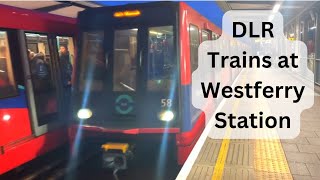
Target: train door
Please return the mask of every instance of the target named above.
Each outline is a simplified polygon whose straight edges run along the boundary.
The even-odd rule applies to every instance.
[[[63,91],[60,72],[58,49],[57,48],[57,40],[55,36],[42,33],[31,33],[20,31],[21,54],[27,52],[24,61],[24,67],[27,79],[26,83],[26,87],[28,94],[29,110],[32,123],[32,128],[35,135],[38,136],[48,132],[58,127],[60,127],[66,124],[68,118],[66,114],[63,110],[64,108],[62,98],[63,100]]]

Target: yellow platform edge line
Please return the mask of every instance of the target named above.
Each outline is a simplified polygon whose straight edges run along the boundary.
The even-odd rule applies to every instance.
[[[215,167],[214,168],[213,174],[212,176],[212,180],[222,179],[225,164],[228,153],[230,142],[231,130],[232,132],[231,128],[228,128],[226,132],[225,136],[221,144],[220,150],[218,156]],[[238,99],[237,99],[234,104],[233,107],[233,112],[238,110],[238,108],[240,100]]]
[[[224,168],[227,156],[230,142],[230,139],[223,139],[219,153],[217,161],[213,171],[212,180],[222,179],[223,174],[224,170]]]
[[[213,174],[211,179],[214,180],[218,180],[222,179],[225,165],[226,160],[229,148],[230,142],[231,128],[228,128],[226,132],[225,137],[222,142],[216,163],[216,164],[214,168]],[[234,114],[237,114],[239,103],[240,103],[240,99],[236,99],[234,103],[232,109],[232,110]],[[247,75],[248,71],[246,71],[246,72],[243,76],[243,78],[240,84],[243,84],[247,78]]]
[[[289,180],[293,179],[290,170],[282,145],[280,140],[271,141],[267,139],[259,139],[255,141],[255,146],[263,146],[257,149],[255,148],[254,155],[254,169],[257,173],[254,178],[259,179],[265,179],[268,173],[274,174],[273,176],[277,177],[276,174],[279,174],[278,178],[282,177],[282,179]],[[226,132],[225,136],[221,144],[218,156],[214,169],[213,174],[211,180],[222,180],[223,176],[225,164],[228,153],[230,142],[231,128],[228,128]],[[275,168],[273,163],[268,159],[259,157],[261,153],[265,153],[270,152],[270,148],[278,152],[273,152],[278,157],[276,162],[279,167]],[[235,100],[233,107],[233,113],[236,114],[240,101],[241,100]],[[247,76],[247,72],[242,79],[242,84],[246,80]]]

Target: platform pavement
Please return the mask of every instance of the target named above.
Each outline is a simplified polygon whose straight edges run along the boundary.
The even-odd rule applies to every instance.
[[[292,175],[294,179],[299,180],[320,180],[320,96],[315,96],[314,104],[312,108],[304,110],[301,115],[301,129],[300,134],[297,138],[290,140],[281,140],[282,146],[286,156],[290,169]]]

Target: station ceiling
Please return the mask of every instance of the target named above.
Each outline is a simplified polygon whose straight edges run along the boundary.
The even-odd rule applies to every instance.
[[[285,23],[289,22],[292,18],[296,17],[299,13],[301,13],[306,9],[308,9],[314,5],[315,5],[316,1],[294,1],[290,0],[288,1],[225,1],[226,3],[224,6],[224,10],[272,10],[276,4],[280,4],[281,5],[279,11],[283,15]]]
[[[94,2],[84,1],[55,1],[42,0],[38,1],[0,1],[0,4],[12,6],[20,8],[34,10],[42,12],[64,16],[68,17],[72,17],[74,18],[77,16],[78,12],[88,8],[98,7],[103,6]]]

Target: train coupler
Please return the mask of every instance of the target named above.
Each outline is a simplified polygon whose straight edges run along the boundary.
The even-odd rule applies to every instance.
[[[103,157],[102,155],[103,161],[103,166],[104,168],[113,169],[115,174],[120,170],[124,170],[128,168],[127,164],[127,160],[133,158],[132,147],[127,143],[107,143],[102,145],[103,153]]]

